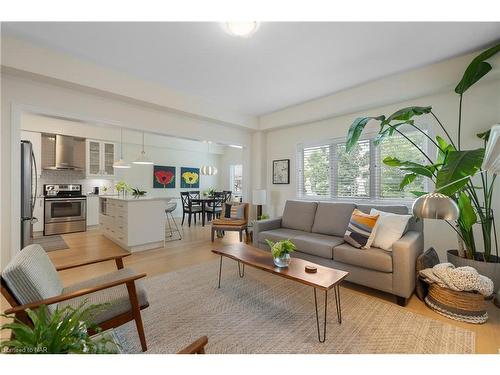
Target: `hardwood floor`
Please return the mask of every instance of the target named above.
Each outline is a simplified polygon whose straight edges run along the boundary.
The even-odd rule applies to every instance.
[[[132,267],[138,272],[145,272],[149,277],[217,259],[217,258],[210,250],[225,244],[238,242],[238,233],[227,233],[224,239],[218,239],[212,244],[210,240],[210,226],[202,227],[199,224],[190,228],[186,225],[183,229],[183,240],[168,242],[164,248],[135,253],[124,259],[125,267]],[[86,232],[64,235],[64,238],[70,249],[48,252],[49,256],[56,265],[61,265],[94,258],[100,256],[126,252],[102,235],[98,230],[91,230]],[[414,295],[405,308],[416,313],[450,324],[474,331],[476,335],[476,353],[500,353],[500,309],[496,308],[490,300],[488,304],[489,321],[481,325],[477,325],[458,322],[448,319],[432,311]],[[67,270],[60,273],[64,284],[67,285],[114,270],[116,265],[111,261],[105,263],[78,268],[77,270]],[[348,283],[342,284],[358,293],[369,295],[385,300],[391,303],[395,303],[394,296],[368,288]],[[2,312],[7,308],[7,303],[2,297],[0,301]],[[6,337],[4,331],[0,337]],[[6,322],[2,317],[1,322]]]

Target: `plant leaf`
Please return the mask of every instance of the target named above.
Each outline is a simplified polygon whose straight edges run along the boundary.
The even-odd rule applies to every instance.
[[[392,114],[386,119],[382,121],[382,124],[387,124],[394,120],[399,121],[409,121],[412,117],[430,113],[433,108],[429,106],[425,107],[415,106],[410,106],[412,107],[407,107],[400,109]],[[409,122],[412,123],[414,122]]]
[[[456,87],[455,90],[456,93],[461,95],[474,84],[478,81],[489,72],[492,68],[490,64],[484,61],[494,56],[494,55],[500,51],[500,44],[497,44],[482,53],[475,58],[474,58],[465,71],[463,76],[461,80]]]
[[[476,213],[473,208],[469,197],[462,191],[459,196],[458,202],[458,206],[460,211],[459,219],[461,227],[467,230],[471,230],[472,226],[477,222],[477,217]]]
[[[413,173],[407,173],[404,177],[399,186],[400,190],[404,190],[405,187],[413,182],[417,176],[417,174]]]
[[[383,159],[383,163],[389,166],[393,167],[397,167],[404,171],[412,172],[418,175],[422,175],[431,178],[433,177],[433,170],[436,168],[433,166],[425,166],[414,162],[406,161],[402,161],[397,158],[391,157],[387,157]]]
[[[410,191],[410,193],[411,193],[417,197],[423,196],[423,195],[427,194],[427,192],[419,191]]]
[[[444,139],[439,136],[436,136],[436,142],[438,143],[439,147],[437,157],[437,163],[440,164],[445,164],[448,153],[455,150],[455,147],[452,145],[447,143]]]
[[[486,131],[481,133],[476,134],[477,137],[484,140],[486,142],[488,142],[490,137],[491,129],[490,129]]]
[[[472,176],[479,171],[484,157],[484,148],[462,151],[450,151],[448,155],[446,164],[438,171],[436,181],[436,190],[446,195],[451,196],[455,194],[459,190],[468,183],[469,179],[464,177]]]
[[[383,121],[385,118],[385,116],[379,116],[375,117],[362,117],[356,118],[354,122],[351,125],[348,132],[346,144],[346,151],[348,152],[352,150],[352,149],[357,143],[365,127],[370,120],[374,120]]]

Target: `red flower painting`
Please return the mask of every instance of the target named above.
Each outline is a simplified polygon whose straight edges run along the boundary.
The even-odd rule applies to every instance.
[[[154,188],[175,188],[175,167],[154,166]]]

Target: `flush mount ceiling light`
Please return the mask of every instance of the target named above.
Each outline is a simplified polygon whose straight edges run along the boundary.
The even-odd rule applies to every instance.
[[[216,175],[218,172],[217,168],[215,166],[209,165],[202,165],[200,169],[200,173],[203,175]],[[207,143],[208,153],[210,153],[210,144],[213,142],[209,141],[203,141]]]
[[[229,34],[233,36],[242,37],[244,38],[249,37],[257,31],[259,27],[259,22],[254,21],[252,22],[227,22],[223,23],[223,27],[225,31]]]
[[[123,128],[120,128],[121,136],[120,156],[120,158],[119,160],[114,162],[113,164],[113,168],[122,169],[126,169],[131,168],[130,164],[126,163],[123,158]]]
[[[145,165],[149,165],[153,164],[153,162],[146,154],[144,148],[144,143],[145,145],[144,138],[145,135],[143,131],[142,136],[142,150],[139,156],[133,163],[136,164]]]

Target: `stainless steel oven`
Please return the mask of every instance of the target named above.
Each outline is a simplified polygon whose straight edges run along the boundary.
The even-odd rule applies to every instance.
[[[49,235],[75,232],[86,231],[86,197],[81,195],[81,185],[44,185],[45,196],[44,201],[44,235]],[[80,188],[74,188],[75,186]]]

